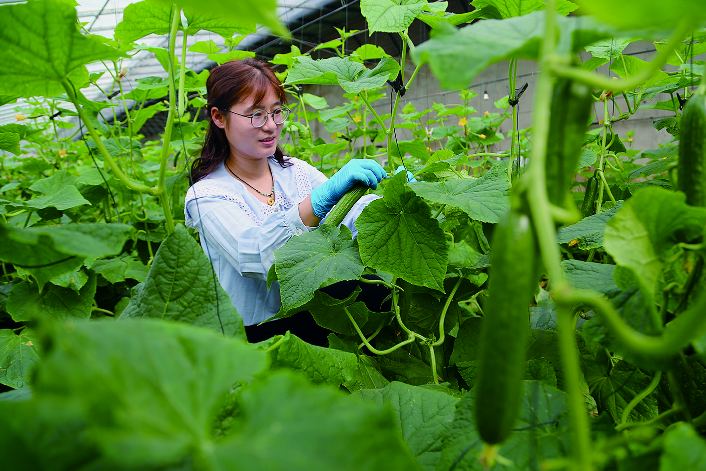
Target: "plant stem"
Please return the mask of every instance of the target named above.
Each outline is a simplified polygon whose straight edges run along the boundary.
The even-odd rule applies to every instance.
[[[413,331],[406,327],[402,320],[399,306],[398,305],[398,292],[395,290],[393,290],[392,295],[392,301],[393,309],[395,313],[396,319],[401,328],[411,337],[415,337],[419,339],[424,342],[428,342],[428,339]],[[396,283],[397,278],[393,279],[393,284]],[[411,296],[411,292],[406,295]]]
[[[157,195],[159,191],[158,188],[152,188],[140,183],[130,180],[120,168],[105,147],[100,137],[88,119],[83,109],[79,103],[73,87],[68,80],[63,80],[62,84],[66,92],[69,99],[74,105],[83,123],[86,127],[89,133],[106,163],[107,163],[115,175],[128,189],[152,195]]]
[[[664,358],[675,354],[682,350],[689,342],[701,335],[706,328],[706,316],[702,316],[706,308],[706,295],[702,295],[693,305],[674,320],[669,323],[663,334],[659,336],[649,336],[636,331],[621,318],[611,303],[596,292],[584,289],[576,289],[554,294],[556,297],[567,303],[582,303],[594,309],[601,318],[605,325],[622,345],[633,353],[655,358]]]
[[[463,279],[464,278],[460,277],[448,297],[445,304],[440,317],[439,324],[439,333],[440,331],[439,339],[431,345],[432,347],[442,345],[445,339],[445,328],[444,330],[445,318],[450,304],[454,297],[456,292],[460,286]]]
[[[616,431],[620,432],[629,429],[639,427],[646,427],[661,423],[667,419],[678,414],[682,412],[681,407],[676,407],[666,411],[654,418],[650,420],[643,422],[634,422],[622,424],[616,427]]]
[[[169,74],[169,109],[164,131],[161,154],[158,187],[158,196],[165,218],[165,227],[167,234],[171,234],[174,230],[174,223],[172,217],[171,210],[166,192],[166,185],[165,183],[169,152],[171,147],[170,140],[176,109],[176,92],[174,84],[174,65],[171,59],[174,55],[177,31],[180,20],[180,7],[174,4],[172,12],[172,23],[169,38],[169,55],[170,59]],[[183,92],[182,88],[179,92]]]
[[[434,346],[433,344],[429,344],[430,354],[430,360],[434,384],[439,384],[438,375],[437,373],[436,362]]]
[[[185,85],[185,72],[186,66],[185,66],[187,46],[187,40],[188,36],[185,30],[183,34],[182,50],[182,54],[180,66],[180,71],[178,91],[178,111],[177,116],[181,119],[185,112],[186,108],[186,95],[184,91]],[[179,16],[179,22],[180,20],[180,12],[178,12]],[[176,31],[173,31],[174,35],[176,35]]]
[[[630,414],[633,409],[644,399],[650,394],[651,394],[658,385],[660,381],[662,376],[662,372],[658,371],[653,379],[646,389],[641,392],[636,396],[630,402],[623,411],[621,418],[621,426],[627,423]]]
[[[613,195],[610,189],[604,174],[603,170],[599,169],[598,174],[600,175],[603,186],[601,188],[605,187],[609,197],[614,204],[616,203],[616,200]],[[601,196],[599,191],[599,193],[599,199]]]
[[[528,173],[530,183],[529,190],[530,209],[544,264],[555,292],[570,289],[563,279],[563,273],[560,262],[561,256],[556,238],[555,228],[549,208],[545,172],[547,145],[548,140],[551,93],[551,76],[546,72],[555,51],[555,21],[556,17],[554,0],[547,0],[545,28],[541,51],[540,67],[541,72],[537,84],[533,117],[534,137]],[[586,412],[581,387],[581,373],[573,325],[570,305],[558,301],[557,306],[561,360],[565,373],[567,388],[569,395],[569,416],[572,430],[571,443],[572,462],[575,469],[586,471],[592,471],[590,426]]]
[[[408,90],[409,88],[409,87],[415,78],[421,66],[422,65],[417,65],[412,75],[409,80],[405,86],[405,90]]]
[[[369,102],[367,98],[367,93],[368,92],[364,91],[359,95],[369,110],[373,115],[375,119],[384,131],[386,135],[387,133],[388,135],[388,130],[381,118],[379,116],[373,108]]]
[[[385,355],[390,353],[406,345],[415,341],[415,337],[410,335],[408,339],[388,349],[384,350],[379,350],[374,347],[370,344],[365,336],[362,332],[350,313],[346,307],[344,307],[344,310],[349,319],[362,341],[369,350],[373,353],[380,355]]]

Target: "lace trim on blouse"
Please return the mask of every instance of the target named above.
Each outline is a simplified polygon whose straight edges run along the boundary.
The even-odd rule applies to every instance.
[[[236,203],[246,214],[249,217],[259,226],[263,223],[262,222],[245,202],[242,196],[233,193],[220,187],[212,185],[203,185],[198,187],[194,186],[190,187],[186,194],[185,203],[185,207],[192,200],[197,200],[200,198],[216,198]],[[193,217],[187,212],[187,220],[186,222],[189,227],[193,227]]]
[[[263,221],[259,219],[250,206],[248,206],[242,196],[233,193],[218,186],[212,185],[193,185],[187,192],[185,200],[185,207],[191,200],[208,197],[221,199],[236,203],[258,226],[262,225]],[[296,162],[290,167],[294,172],[296,186],[300,202],[311,194],[312,189],[308,174],[304,166]],[[275,201],[274,205],[270,206],[263,202],[260,209],[264,216],[267,217],[280,210],[289,210],[295,203],[283,191],[275,192]],[[189,227],[193,227],[193,218],[185,209],[186,217],[186,223]]]
[[[311,182],[304,166],[296,162],[292,167],[294,171],[296,184],[299,195],[301,201],[311,194],[312,189]]]

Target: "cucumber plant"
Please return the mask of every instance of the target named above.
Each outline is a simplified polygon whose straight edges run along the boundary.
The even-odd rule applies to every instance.
[[[81,466],[230,468],[251,459],[253,468],[273,458],[257,455],[286,439],[286,462],[319,469],[349,463],[355,469],[477,468],[482,457],[488,466],[588,470],[673,465],[684,447],[702,451],[706,412],[702,398],[704,388],[703,245],[706,210],[673,188],[673,165],[698,164],[697,123],[672,95],[687,94],[702,79],[697,66],[667,73],[662,66],[686,64],[700,46],[699,13],[675,20],[660,2],[578,2],[603,18],[564,15],[573,7],[566,2],[507,4],[475,0],[475,11],[453,16],[442,3],[361,1],[369,32],[398,34],[403,43],[400,60],[366,46],[346,55],[343,44],[359,32],[341,30],[334,57],[316,61],[299,50],[273,59],[296,107],[284,141],[286,152],[331,173],[352,157],[387,160],[390,171],[403,163],[419,182],[408,183],[402,174],[386,180],[356,222],[357,239],[337,224],[364,190],[347,195],[319,230],[294,238],[277,251],[268,282],[279,281],[283,305],[279,318],[306,309],[331,333],[328,348],[313,347],[289,334],[245,349],[241,321],[216,283],[207,258],[190,233],[178,223],[186,182],[175,165],[196,152],[205,127],[185,105],[203,106],[204,73],[196,74],[174,56],[177,39],[224,23],[205,21],[224,8],[207,2],[164,5],[148,1],[129,6],[119,42],[78,34],[76,13],[61,2],[35,1],[1,7],[2,44],[0,100],[27,97],[15,124],[0,127],[2,158],[0,249],[3,271],[0,286],[0,382],[11,390],[0,397],[24,399],[16,409],[0,406],[3,457],[39,469],[75,469]],[[142,35],[169,32],[169,49],[160,51],[169,79],[147,79],[125,94],[120,62]],[[654,126],[684,138],[653,150],[626,149],[612,125],[650,107],[675,112]],[[507,104],[497,101],[498,113],[476,113],[469,85],[479,72],[502,60],[509,60]],[[444,87],[459,89],[459,104],[417,109],[397,91],[412,88],[426,63]],[[318,289],[335,281],[381,284],[389,293],[390,311],[377,313],[358,300],[358,289],[341,301]],[[659,29],[642,33],[660,41],[666,27],[673,32],[649,64],[622,52],[637,21],[649,21],[659,16]],[[521,59],[539,63],[531,128],[518,126],[517,63]],[[103,103],[86,101],[84,64],[104,60],[119,95]],[[140,128],[149,113],[165,110],[170,114],[162,141],[140,143]],[[342,88],[347,102],[335,109],[297,87],[323,82]],[[41,26],[13,20],[35,16],[61,25],[62,40],[19,43],[7,37],[50,36]],[[88,145],[61,136],[61,126],[78,136],[79,126],[49,118],[75,112],[89,132]],[[230,6],[276,28],[273,4],[256,10],[238,0]],[[143,103],[120,120],[96,119],[130,98]],[[69,423],[87,440],[76,446],[36,437],[58,437]],[[416,44],[408,31],[415,20],[436,29],[433,39]],[[250,54],[235,51],[242,25],[227,26],[230,59]],[[689,195],[693,173],[678,167],[677,187]],[[175,400],[173,384],[188,384],[198,399]],[[323,427],[330,447],[324,452],[306,437]],[[55,48],[74,62],[53,64],[41,47]],[[598,104],[600,128],[587,132],[591,103]],[[140,323],[140,315],[202,326]],[[620,80],[607,79],[591,71],[607,62]],[[164,418],[158,431],[139,420],[150,413]],[[312,120],[319,120],[333,138],[312,135]],[[380,114],[374,102],[391,101],[391,115]],[[351,398],[311,383],[323,383],[352,392]],[[140,17],[155,18],[155,23],[133,32]],[[397,129],[408,128],[414,139],[397,141]],[[33,58],[30,74],[17,59],[24,55]],[[509,139],[499,131],[507,119],[513,119]],[[409,55],[416,64],[412,74],[402,74]],[[168,106],[144,102],[169,95]],[[579,52],[593,56],[579,66],[574,63]],[[495,152],[490,144],[503,142],[509,150]],[[582,219],[567,194],[582,204]],[[703,104],[701,90],[688,101]],[[389,403],[399,414],[375,407]],[[195,427],[173,423],[178,416]]]

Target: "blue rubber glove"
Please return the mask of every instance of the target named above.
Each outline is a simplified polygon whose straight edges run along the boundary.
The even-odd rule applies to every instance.
[[[413,182],[417,182],[413,175],[410,171],[407,171],[407,181],[408,183]],[[404,170],[406,170],[404,166],[399,166],[394,173],[394,175],[396,175]]]
[[[388,175],[383,168],[377,161],[370,159],[353,159],[338,170],[329,180],[311,191],[311,201],[314,214],[322,219],[339,200],[342,196],[348,192],[357,182],[361,182],[376,190],[378,183]]]

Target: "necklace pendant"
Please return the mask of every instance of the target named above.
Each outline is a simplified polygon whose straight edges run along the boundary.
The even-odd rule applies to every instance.
[[[270,196],[267,201],[267,203],[270,207],[271,206],[274,204],[275,200],[273,196]]]

